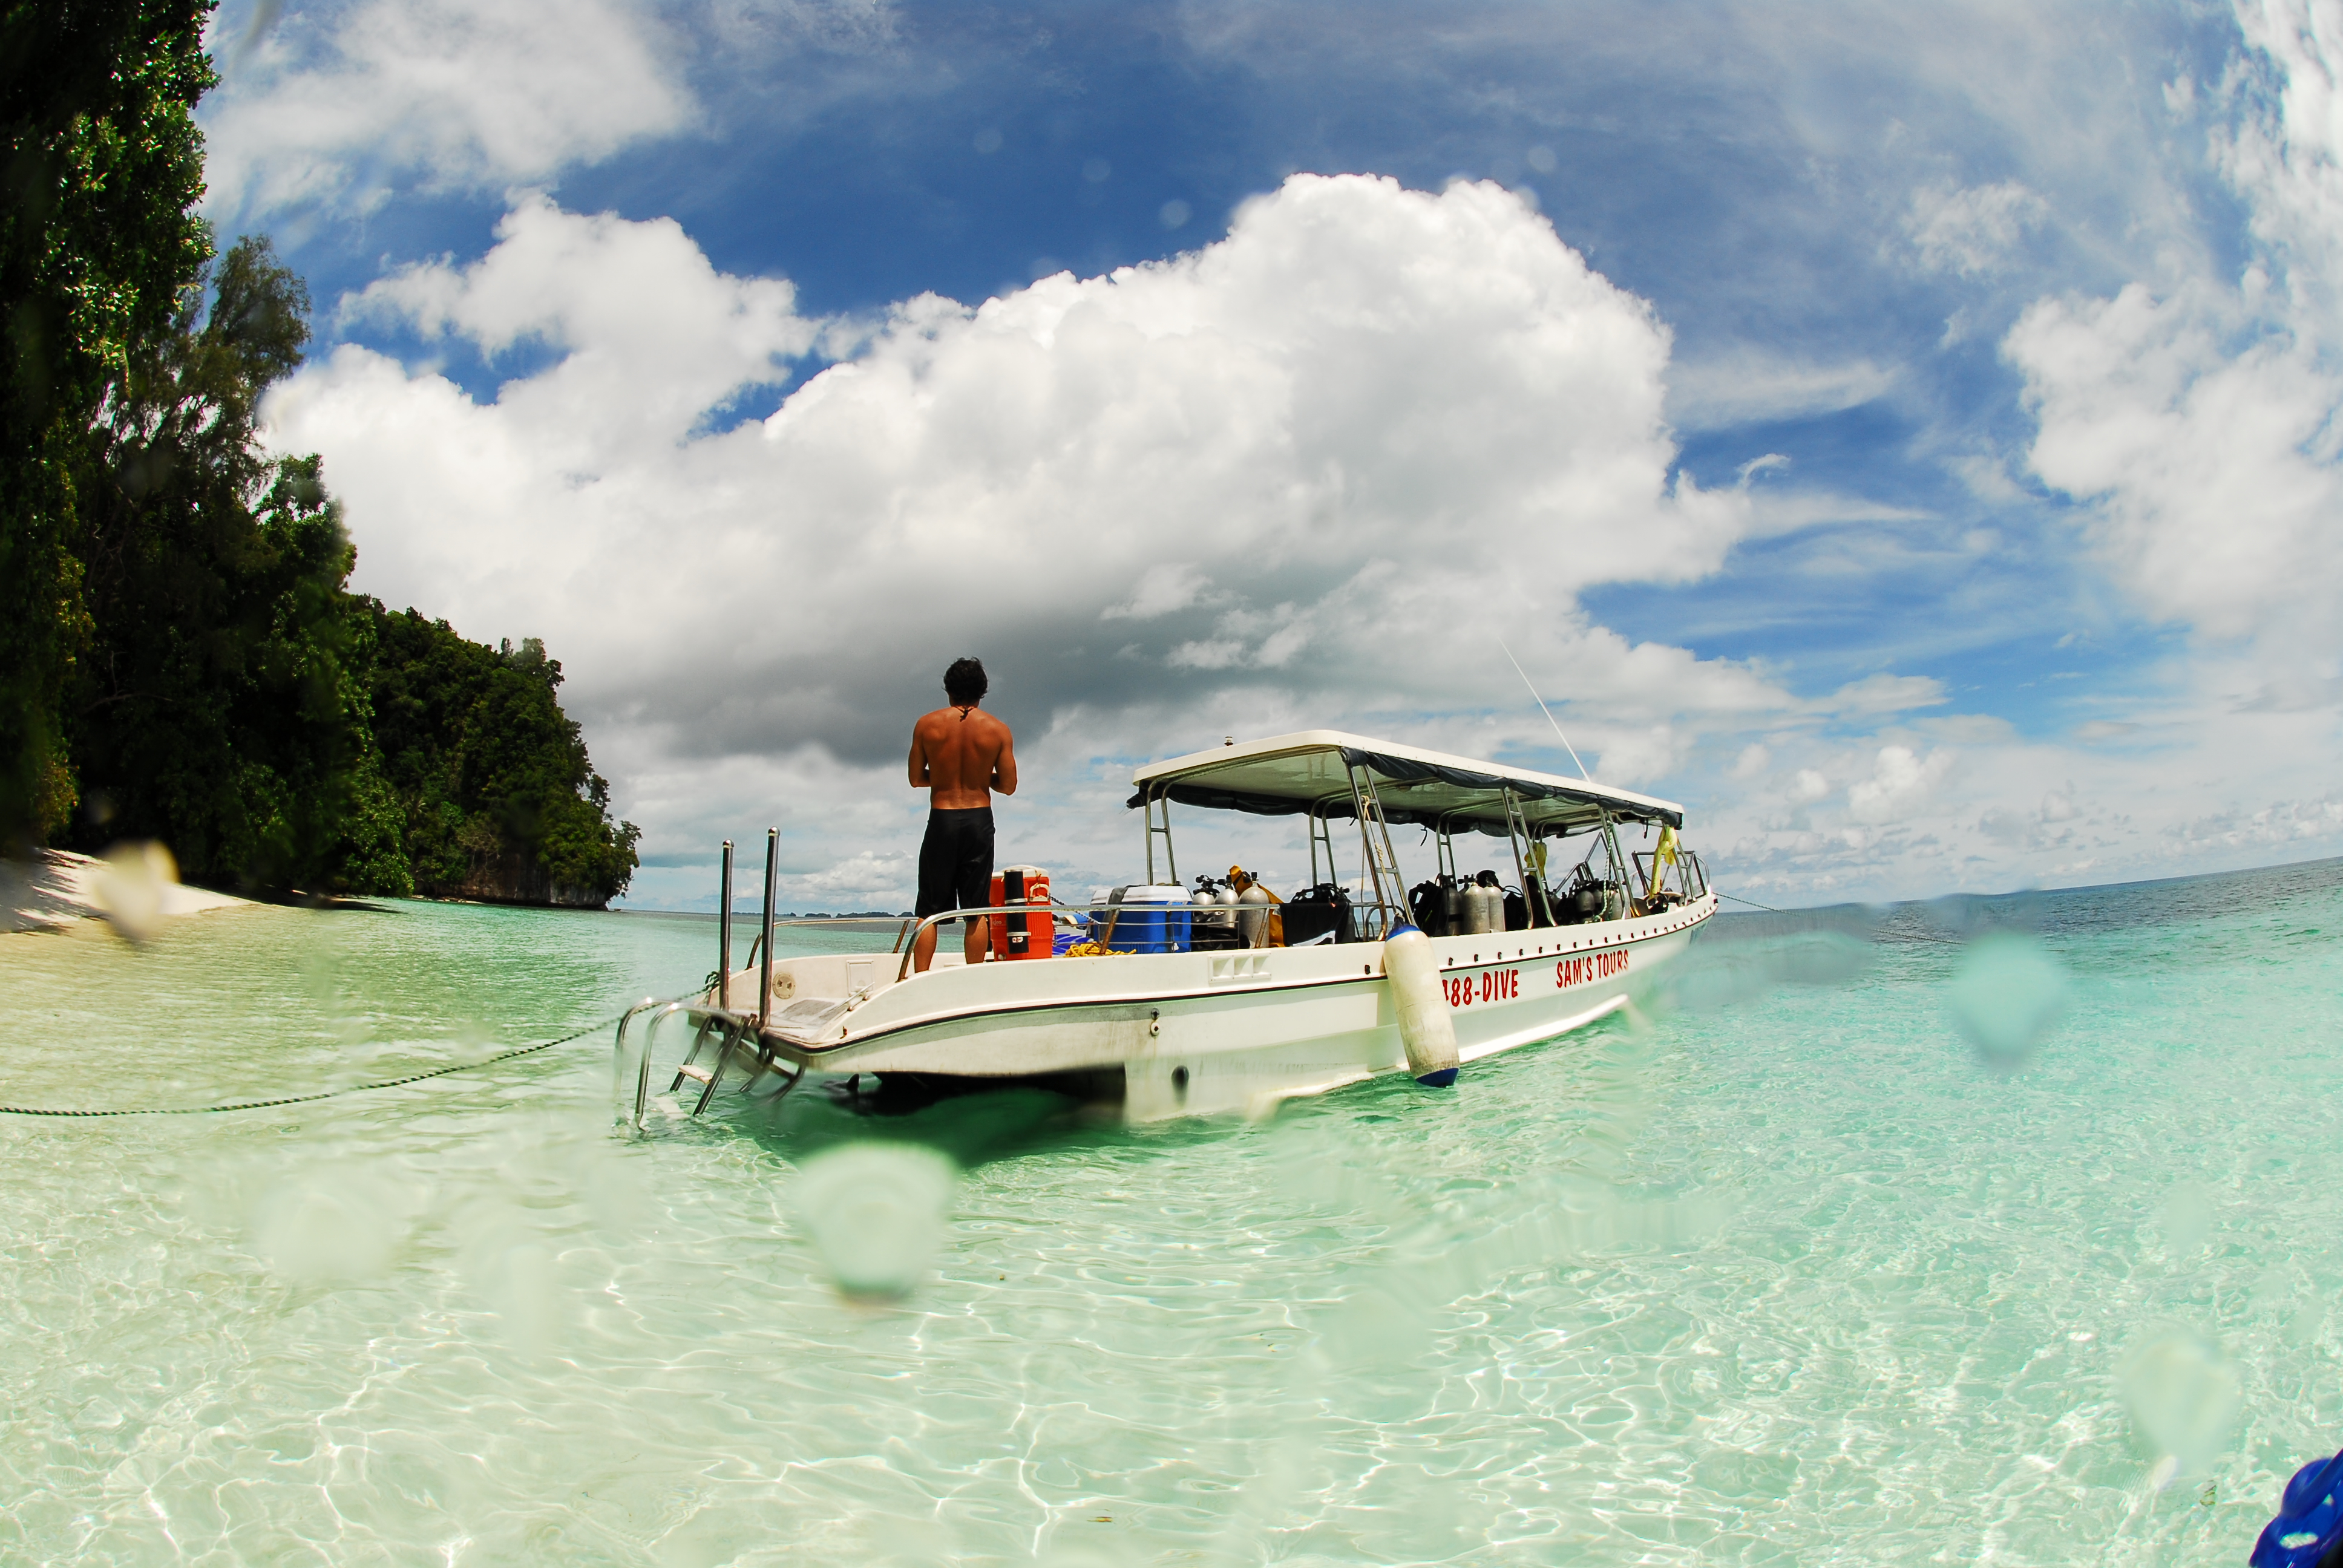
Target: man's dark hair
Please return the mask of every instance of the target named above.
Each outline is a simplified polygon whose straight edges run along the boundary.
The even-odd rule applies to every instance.
[[[956,659],[944,674],[944,685],[948,699],[953,706],[969,707],[979,704],[989,689],[989,680],[980,660],[970,656]]]

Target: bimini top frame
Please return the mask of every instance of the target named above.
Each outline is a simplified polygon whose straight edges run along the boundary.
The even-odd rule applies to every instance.
[[[1613,820],[1684,826],[1680,805],[1614,788],[1329,730],[1311,730],[1232,745],[1146,765],[1134,772],[1131,809],[1167,799],[1195,807],[1272,815],[1314,813],[1322,817],[1353,818],[1357,813],[1353,769],[1369,777],[1384,820],[1453,831],[1469,828],[1497,838],[1523,829],[1535,839],[1575,834]]]

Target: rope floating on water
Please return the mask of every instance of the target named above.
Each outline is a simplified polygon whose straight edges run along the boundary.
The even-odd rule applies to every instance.
[[[612,1025],[617,1014],[557,1038],[508,1050],[478,1061],[453,1064],[398,1078],[299,1095],[204,1106],[81,1110],[37,1108],[0,1104],[0,1115],[42,1118],[79,1119],[207,1114],[282,1107],[385,1090],[485,1068],[568,1043]]]

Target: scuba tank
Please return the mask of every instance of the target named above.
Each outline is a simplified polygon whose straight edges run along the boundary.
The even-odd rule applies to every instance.
[[[1466,934],[1469,927],[1468,900],[1465,884],[1461,884],[1454,876],[1445,874],[1437,879],[1443,919],[1443,935]]]
[[[1493,871],[1484,869],[1477,874],[1473,881],[1465,890],[1467,900],[1467,931],[1471,934],[1492,934],[1503,929],[1503,894]]]
[[[1258,883],[1251,880],[1239,896],[1238,920],[1247,948],[1263,948],[1268,945],[1270,893]]]
[[[1250,872],[1232,865],[1225,885],[1236,894],[1238,905],[1237,921],[1245,945],[1252,949],[1284,945],[1282,916],[1278,897]]]
[[[1190,896],[1192,926],[1191,932],[1192,948],[1196,950],[1220,950],[1245,945],[1237,927],[1236,894],[1214,879],[1199,876],[1195,889]]]

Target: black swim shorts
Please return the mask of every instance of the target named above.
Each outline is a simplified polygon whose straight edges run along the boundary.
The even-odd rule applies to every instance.
[[[919,859],[917,915],[921,918],[956,908],[981,908],[988,905],[994,851],[994,823],[990,807],[931,809]]]

